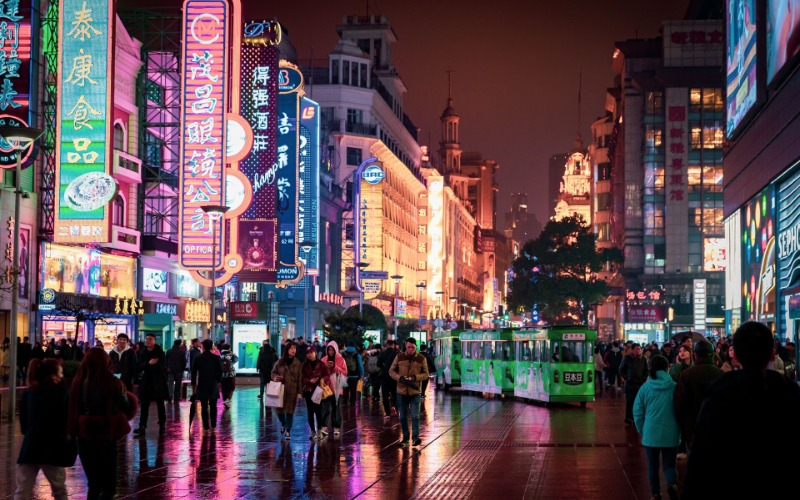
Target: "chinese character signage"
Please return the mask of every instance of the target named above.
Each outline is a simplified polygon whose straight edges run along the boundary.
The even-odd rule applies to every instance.
[[[230,316],[232,320],[249,319],[258,319],[259,315],[258,302],[230,302]]]
[[[727,76],[726,80],[727,136],[732,136],[744,117],[757,101],[757,51],[756,0],[727,0],[726,19],[727,24],[726,37],[727,44],[726,57]]]
[[[319,210],[319,142],[320,120],[319,116],[320,108],[318,103],[304,97],[301,101],[301,128],[298,175],[298,236],[298,242],[309,241],[318,242]],[[318,274],[318,249],[315,245],[309,252],[303,254],[306,262],[306,272],[310,275]]]
[[[628,305],[664,305],[666,299],[664,291],[661,287],[656,288],[639,290],[627,290],[625,298]]]
[[[249,207],[238,219],[238,253],[243,257],[244,267],[239,279],[255,282],[274,282],[277,263],[277,215],[278,189],[276,156],[277,152],[278,68],[278,48],[269,42],[271,33],[279,32],[279,24],[267,22],[251,22],[245,24],[241,56],[241,115],[250,124],[253,134],[253,142],[250,154],[239,163],[239,170],[249,179],[253,189],[252,201]]]
[[[664,67],[720,67],[724,59],[724,34],[721,20],[681,20],[664,22],[662,26],[664,63]]]
[[[30,0],[0,0],[0,126],[30,126],[29,102],[30,98],[29,91],[31,84],[31,21],[32,9]],[[18,153],[12,144],[0,137],[0,168],[15,167]],[[32,148],[27,148],[23,153],[23,163],[30,155]]]
[[[54,239],[59,242],[80,243],[109,242],[109,211],[107,205],[117,192],[116,181],[108,174],[111,162],[109,157],[111,125],[113,109],[113,37],[115,14],[111,0],[62,0],[59,4],[59,22],[58,99],[56,123],[56,158],[55,183],[57,194],[54,223],[55,227]]]
[[[768,322],[774,320],[776,308],[776,274],[775,269],[776,261],[774,212],[775,208],[774,192],[772,187],[766,187],[742,209],[742,267],[742,321],[752,320]]]
[[[368,263],[372,269],[380,270],[383,262],[383,185],[381,181],[385,176],[382,163],[375,158],[370,158],[363,162],[354,173],[355,196],[354,203],[357,211],[355,215],[355,242],[356,262]],[[358,275],[358,285],[363,292],[364,299],[373,299],[380,293],[381,281],[374,279],[362,279]]]
[[[653,306],[629,305],[627,309],[627,323],[642,323],[665,322],[665,308],[662,306]]]
[[[296,66],[281,59],[278,75],[278,83],[277,156],[273,168],[276,173],[277,190],[278,236],[278,252],[279,264],[277,274],[277,282],[295,282],[302,278],[297,262],[297,200],[298,166],[300,100],[304,92],[302,74]]]
[[[688,263],[688,258],[685,250],[688,246],[688,231],[687,224],[689,207],[687,166],[688,162],[688,89],[684,88],[670,88],[666,89],[665,174],[666,213],[668,218],[665,222],[668,227],[684,228],[670,236],[667,240],[667,257],[666,268],[671,269],[684,268]],[[682,250],[678,252],[672,252],[668,249],[671,245]],[[676,261],[670,260],[671,255],[686,261]]]
[[[202,206],[225,204],[224,182],[226,143],[226,113],[228,85],[229,9],[226,0],[185,0],[183,7],[183,68],[182,75],[181,146],[179,248],[179,264],[186,269],[198,270],[219,269],[224,262],[215,256],[222,254],[225,227],[224,220],[217,214],[203,213]]]

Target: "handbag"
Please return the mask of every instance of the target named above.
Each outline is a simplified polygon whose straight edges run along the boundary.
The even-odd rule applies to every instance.
[[[311,397],[311,401],[315,404],[320,404],[323,398],[323,391],[321,387],[317,386],[314,391]]]
[[[363,392],[363,380],[361,379],[359,379],[357,383],[356,390],[358,392]]]
[[[111,415],[90,415],[88,408],[88,378],[84,383],[82,393],[82,401],[86,412],[78,417],[78,438],[90,441],[115,441],[125,436],[131,432],[128,415],[127,417],[125,410],[130,410],[132,405],[138,406],[138,401],[134,395],[128,392],[123,395],[120,400],[120,406],[128,405],[128,408],[122,408]]]
[[[279,408],[283,408],[284,390],[284,385],[279,382],[270,382],[267,389],[267,393],[264,399],[266,407]]]
[[[333,396],[333,392],[329,386],[323,381],[325,380],[321,380],[318,388],[322,390],[322,399],[325,399],[331,396]]]

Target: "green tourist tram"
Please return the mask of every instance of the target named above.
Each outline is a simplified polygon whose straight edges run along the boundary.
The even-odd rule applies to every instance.
[[[461,386],[462,390],[501,395],[502,394],[513,395],[515,388],[515,355],[513,341],[513,332],[512,328],[487,330],[470,330],[461,332],[459,336],[461,343],[461,363],[463,367],[461,375]]]
[[[593,355],[594,345],[597,339],[597,332],[582,326],[551,326],[553,327],[522,329],[514,331],[513,340],[515,347],[516,363],[514,395],[521,398],[545,402],[578,402],[585,407],[587,402],[595,401],[595,389]]]
[[[437,386],[447,389],[452,386],[461,384],[461,349],[459,335],[464,330],[446,330],[438,328],[433,331],[430,347],[431,351],[435,357],[436,373],[435,379]]]

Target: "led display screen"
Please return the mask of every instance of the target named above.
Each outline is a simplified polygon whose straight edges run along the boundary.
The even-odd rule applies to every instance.
[[[775,209],[774,194],[772,186],[763,190],[742,209],[741,219],[742,255],[742,320],[770,321],[774,320],[776,307],[775,245],[774,214]]]
[[[767,0],[766,57],[767,81],[771,82],[788,61],[792,59],[800,49],[800,0]]]
[[[757,66],[756,17],[756,0],[728,0],[726,12],[726,41],[727,45],[726,56],[727,77],[726,82],[727,91],[726,96],[727,121],[726,132],[729,137],[734,133],[744,117],[757,101],[757,87],[756,70]]]

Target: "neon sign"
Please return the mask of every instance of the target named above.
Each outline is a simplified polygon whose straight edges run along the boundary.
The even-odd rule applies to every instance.
[[[180,174],[179,263],[183,268],[197,270],[220,269],[224,260],[216,258],[223,250],[225,226],[223,218],[202,212],[203,205],[222,205],[225,201],[226,125],[227,110],[229,14],[228,3],[223,0],[185,0],[183,7],[183,70],[181,78],[183,99],[181,115],[182,128],[181,149],[182,166]],[[217,241],[211,241],[214,233]]]
[[[318,103],[304,97],[301,101],[301,123],[299,176],[298,191],[298,241],[317,241],[318,237],[319,213],[319,129],[320,125],[319,114],[320,108]],[[312,275],[318,274],[318,250],[315,246],[303,254],[307,269],[307,274]]]
[[[356,262],[365,262],[370,264],[373,269],[381,269],[383,258],[383,185],[379,183],[372,183],[364,176],[364,172],[373,167],[383,172],[382,165],[376,158],[369,158],[361,164],[354,174],[354,183],[356,187],[355,199],[354,203],[357,211],[355,215],[355,247],[357,258]],[[381,280],[366,279],[362,280],[359,269],[357,279],[357,285],[362,292],[365,299],[375,298],[379,294],[381,286]]]
[[[107,0],[62,0],[59,4],[59,21],[58,96],[56,123],[56,159],[55,182],[57,197],[54,218],[55,231],[54,238],[56,242],[82,243],[110,241],[108,203],[116,191],[116,183],[109,173],[110,124],[113,111],[113,40],[115,14],[113,8],[114,3]]]
[[[0,126],[18,126],[27,127],[29,123],[29,92],[31,73],[31,15],[32,11],[30,2],[25,0],[0,0],[0,21],[3,35],[0,39]],[[18,153],[14,146],[0,137],[0,168],[15,167]],[[27,148],[23,154],[23,163],[30,155],[32,148]]]

